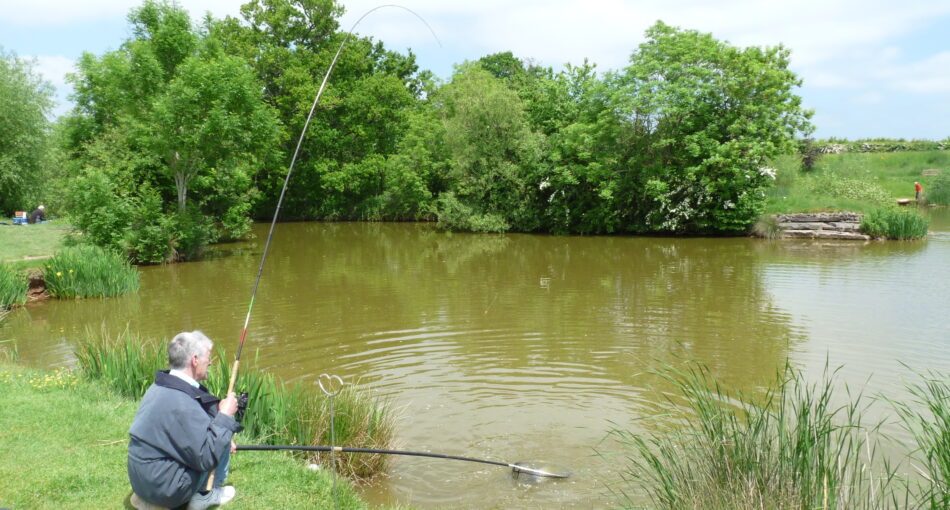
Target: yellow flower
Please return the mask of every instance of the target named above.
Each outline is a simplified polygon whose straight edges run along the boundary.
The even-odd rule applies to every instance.
[[[71,268],[69,271],[70,274],[74,272],[73,268],[72,270]]]
[[[60,271],[56,272],[56,276],[60,277],[61,275],[62,277],[62,272],[58,272]]]

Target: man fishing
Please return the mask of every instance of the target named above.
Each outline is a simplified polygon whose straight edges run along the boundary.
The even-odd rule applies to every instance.
[[[222,486],[227,477],[230,454],[236,450],[231,437],[244,428],[233,418],[239,407],[234,392],[230,393],[222,400],[210,394],[200,382],[207,378],[213,342],[200,331],[180,332],[168,344],[169,370],[157,371],[154,382],[146,392],[129,432],[128,473],[133,492],[130,503],[139,510],[158,510],[178,507],[188,502],[187,510],[200,510],[229,502],[237,491],[231,486]],[[211,469],[215,469],[213,490],[205,491]]]

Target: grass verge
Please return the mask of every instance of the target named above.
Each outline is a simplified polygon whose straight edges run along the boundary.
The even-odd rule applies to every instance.
[[[326,396],[310,387],[285,384],[272,375],[254,368],[253,362],[242,364],[235,388],[236,392],[248,391],[249,403],[243,423],[247,435],[259,438],[266,444],[330,445],[330,422],[329,401]],[[164,342],[141,338],[127,331],[118,335],[88,332],[77,348],[78,363],[85,377],[103,381],[118,394],[139,400],[153,380],[155,371],[168,366]],[[334,399],[335,444],[363,448],[392,449],[394,440],[394,417],[387,402],[373,398],[366,392],[351,385],[345,387]],[[337,454],[336,471],[354,479],[370,478],[385,471],[388,457],[374,454]],[[213,394],[221,395],[226,392],[230,376],[230,364],[225,362],[224,351],[219,348],[216,356],[218,361],[212,365],[206,385]],[[323,465],[329,464],[330,455],[310,454],[296,454]]]
[[[803,171],[800,156],[782,156],[769,164],[777,170],[776,181],[768,193],[765,214],[831,211],[850,211],[866,213],[885,205],[896,204],[896,198],[914,198],[914,182],[918,181],[923,185],[925,197],[938,180],[950,173],[950,151],[922,151],[916,152],[830,154],[821,156],[811,171]],[[938,176],[924,174],[924,170],[937,170]]]
[[[0,361],[0,465],[0,508],[61,509],[132,508],[128,502],[130,491],[126,469],[128,430],[138,406],[136,401],[118,396],[102,382],[86,380],[69,371],[44,372],[31,370],[15,364]],[[332,478],[326,471],[310,471],[289,455],[257,452],[239,452],[232,457],[230,482],[238,489],[238,496],[226,507],[233,510],[271,508],[296,509],[333,508]],[[345,481],[337,480],[340,509],[363,509],[368,507]],[[246,441],[243,433],[238,436],[238,443]]]
[[[44,259],[48,258],[63,247],[64,240],[71,227],[61,220],[55,220],[48,222],[31,225],[0,225],[0,261],[9,263],[18,269],[41,268],[44,263]]]

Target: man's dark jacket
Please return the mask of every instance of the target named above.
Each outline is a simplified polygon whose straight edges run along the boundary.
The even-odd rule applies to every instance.
[[[220,458],[229,448],[233,434],[244,428],[231,417],[218,411],[218,398],[210,394],[204,386],[195,387],[166,371],[158,371],[154,381],[145,394],[130,430],[130,440],[128,452],[128,473],[132,488],[140,497],[152,503],[171,508],[177,507],[188,501],[198,490],[199,479],[202,474],[215,468]]]

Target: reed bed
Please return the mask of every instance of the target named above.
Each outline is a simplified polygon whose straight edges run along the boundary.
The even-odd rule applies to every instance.
[[[619,442],[625,458],[621,486],[614,490],[626,508],[635,508],[645,500],[650,501],[648,508],[677,509],[764,509],[781,510],[906,508],[893,490],[896,471],[878,456],[876,446],[869,441],[878,426],[865,427],[860,420],[865,407],[859,394],[840,407],[834,404],[834,373],[827,374],[822,384],[808,385],[801,374],[788,367],[781,373],[776,385],[757,398],[725,391],[702,365],[693,365],[683,371],[669,367],[659,374],[675,385],[681,395],[670,398],[670,403],[683,410],[674,431],[660,434],[638,434],[619,428],[610,431],[612,438]]]
[[[891,402],[906,429],[911,433],[917,447],[911,455],[911,463],[920,478],[907,482],[907,489],[916,503],[914,508],[928,508],[933,510],[950,508],[950,407],[950,380],[945,376],[933,373],[920,374],[921,381],[908,387],[913,397],[911,401]]]
[[[139,272],[119,255],[92,245],[78,245],[63,249],[46,262],[44,276],[48,292],[54,297],[63,298],[111,297],[139,290]]]
[[[29,288],[29,283],[23,273],[6,263],[0,262],[0,310],[3,310],[14,305],[20,305],[26,302]]]
[[[923,238],[927,235],[929,221],[915,210],[909,210],[892,208],[877,209],[865,215],[860,227],[863,232],[874,237],[882,237],[895,240],[911,240]]]
[[[266,444],[330,445],[330,419],[329,400],[319,389],[299,384],[286,384],[273,375],[255,368],[243,361],[234,391],[249,393],[248,405],[242,424],[246,429],[241,435]],[[126,331],[118,335],[87,333],[77,348],[77,360],[85,377],[104,381],[121,394],[138,400],[152,382],[156,370],[167,368],[167,358],[164,342],[145,339]],[[372,397],[370,392],[348,384],[334,399],[335,440],[337,446],[388,449],[393,447],[395,419],[388,402]],[[370,454],[336,454],[336,472],[355,480],[367,479],[384,472],[387,466],[387,456]],[[231,365],[226,363],[223,349],[217,348],[215,355],[217,360],[211,367],[208,378],[204,383],[213,394],[224,395],[229,381]],[[305,452],[296,455],[325,465],[329,465],[330,455]]]

